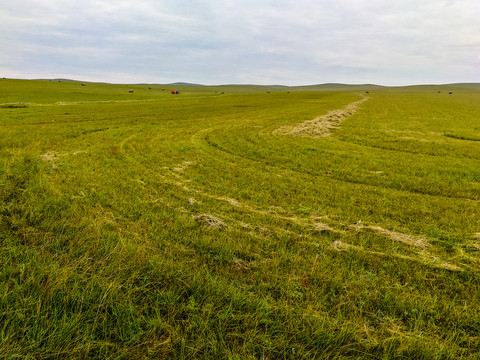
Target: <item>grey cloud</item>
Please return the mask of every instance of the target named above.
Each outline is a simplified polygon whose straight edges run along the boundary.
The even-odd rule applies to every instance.
[[[8,31],[0,39],[0,45],[8,50],[8,54],[0,59],[0,71],[30,77],[40,77],[55,70],[78,77],[98,77],[84,80],[119,81],[135,78],[139,81],[166,82],[179,80],[205,83],[244,82],[298,84],[329,81],[358,82],[378,82],[389,84],[461,81],[480,81],[477,69],[480,64],[480,26],[477,20],[480,4],[475,0],[406,0],[399,2],[387,2],[383,0],[340,0],[335,2],[324,0],[226,0],[221,2],[210,0],[187,0],[167,1],[142,0],[92,1],[65,0],[61,2],[50,0],[19,0],[0,5],[0,21]]]

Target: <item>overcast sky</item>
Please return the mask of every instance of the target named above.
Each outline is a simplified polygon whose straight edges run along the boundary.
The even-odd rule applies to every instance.
[[[396,85],[461,82],[480,82],[480,0],[173,0],[7,0],[0,3],[0,76],[14,78],[70,78],[88,81],[101,81],[117,83],[164,83],[181,81],[208,84],[244,83],[297,85],[333,82]]]

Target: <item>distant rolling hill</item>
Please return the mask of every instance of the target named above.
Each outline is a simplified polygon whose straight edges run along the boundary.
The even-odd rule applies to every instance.
[[[459,87],[467,89],[471,89],[480,90],[480,83],[456,83],[452,84],[448,84],[455,87]]]
[[[441,91],[464,90],[480,90],[480,83],[461,83],[439,84],[428,84],[397,86],[388,86],[373,84],[355,84],[333,83],[328,83],[296,86],[278,85],[235,84],[229,84],[207,85],[195,83],[183,82],[176,82],[167,84],[149,83],[148,85],[184,87],[198,87],[215,88],[219,90],[223,88],[228,90],[235,89],[237,90],[260,91],[267,89],[276,90],[302,90],[306,91],[310,90],[319,91],[338,91],[361,90],[365,91],[382,90],[391,90],[395,91],[410,90],[437,90]],[[37,79],[43,81],[68,82],[84,82],[81,80],[70,79],[64,78],[57,78],[53,79]],[[146,83],[130,84],[131,85],[147,85]],[[99,83],[105,83],[100,81]]]
[[[170,83],[165,85],[176,86],[206,86],[202,84],[191,83],[185,82],[177,82],[173,83]]]
[[[374,90],[383,89],[386,87],[381,85],[369,84],[353,84],[331,83],[324,83],[326,84],[321,84],[301,86],[295,86],[294,89],[317,90],[331,91],[334,90]]]

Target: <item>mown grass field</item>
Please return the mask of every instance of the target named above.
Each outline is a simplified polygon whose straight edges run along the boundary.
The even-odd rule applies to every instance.
[[[181,95],[170,95],[168,85],[116,85],[47,81],[0,80],[0,87],[0,358],[51,359],[151,359],[465,359],[480,358],[480,89],[468,88],[427,87],[345,91],[316,91],[311,89],[247,87],[181,87]],[[369,97],[327,137],[294,136],[277,132],[281,127],[294,127],[364,98]]]

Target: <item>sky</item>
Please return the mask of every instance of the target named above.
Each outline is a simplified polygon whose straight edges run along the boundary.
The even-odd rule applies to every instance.
[[[383,85],[439,84],[459,82],[480,82],[480,0],[166,0],[8,0],[0,2],[0,77],[32,79],[41,78],[67,78],[88,81],[119,83],[157,83],[188,82],[212,85],[219,84],[304,85],[334,82],[356,84],[373,83]]]

